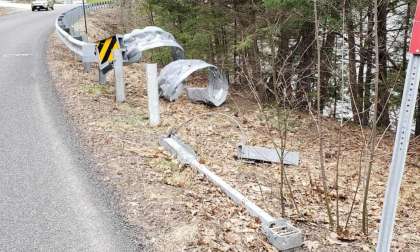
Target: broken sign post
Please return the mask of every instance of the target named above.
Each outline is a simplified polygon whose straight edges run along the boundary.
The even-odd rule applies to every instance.
[[[304,238],[302,232],[284,219],[276,219],[248,199],[238,191],[224,181],[218,176],[212,172],[204,165],[199,162],[196,154],[191,147],[181,141],[181,140],[173,134],[160,140],[160,144],[168,151],[178,159],[181,163],[189,165],[200,173],[206,176],[211,182],[217,186],[230,198],[236,203],[242,206],[253,216],[258,218],[262,224],[262,231],[273,246],[282,251],[291,249],[302,246]]]
[[[409,64],[407,68],[406,77],[399,117],[392,159],[384,203],[376,252],[385,252],[390,251],[396,212],[398,203],[399,193],[405,166],[406,159],[413,122],[414,114],[420,79],[420,1],[417,6],[415,19],[413,23],[412,39],[410,47],[410,57]]]

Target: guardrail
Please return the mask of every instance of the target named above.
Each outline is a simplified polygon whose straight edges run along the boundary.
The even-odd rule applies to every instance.
[[[81,35],[74,29],[74,25],[83,15],[83,6],[78,6],[68,11],[65,12],[58,17],[55,24],[56,28],[56,32],[65,45],[73,52],[80,57],[82,61],[85,65],[91,63],[97,62],[98,61],[97,57],[95,53],[96,49],[96,45],[94,43],[88,42],[86,37]],[[99,9],[110,8],[112,7],[112,2],[103,2],[92,4],[85,4],[85,11],[94,11]]]
[[[147,65],[148,84],[149,115],[151,127],[159,124],[160,117],[159,110],[159,95],[171,101],[175,101],[180,95],[184,88],[185,80],[196,71],[207,69],[208,73],[208,88],[187,88],[187,94],[191,101],[204,103],[214,106],[220,106],[227,100],[229,84],[225,75],[215,66],[200,60],[192,60],[184,59],[184,50],[175,39],[173,35],[157,27],[146,27],[142,29],[137,29],[132,32],[121,37],[117,35],[107,39],[113,41],[118,40],[121,44],[119,48],[108,47],[112,42],[108,43],[107,49],[103,46],[98,46],[98,50],[104,50],[108,53],[113,53],[113,62],[104,67],[99,66],[99,83],[106,84],[106,73],[113,69],[115,73],[115,98],[118,103],[126,101],[123,65],[140,61],[145,51],[155,48],[164,47],[171,47],[174,61],[163,68],[158,77],[157,65]],[[172,135],[161,140],[162,145],[184,163],[189,165],[208,177],[211,182],[218,186],[235,202],[246,208],[250,214],[259,218],[262,223],[262,230],[272,245],[281,250],[288,250],[301,246],[304,238],[302,232],[284,219],[275,219],[244,196],[199,162],[191,147],[181,142],[176,136]],[[96,44],[88,42],[86,37],[74,29],[74,25],[83,15],[83,6],[78,6],[59,16],[56,22],[56,31],[63,43],[73,52],[80,57],[85,67],[85,71],[89,71],[90,63],[99,63],[99,58],[96,54]],[[85,10],[90,11],[112,7],[111,1],[102,3],[85,5]],[[261,155],[251,155],[245,153],[243,158],[258,159]],[[266,153],[272,153],[273,159],[276,160],[278,152],[264,149]],[[252,154],[258,153],[263,148],[249,148]]]

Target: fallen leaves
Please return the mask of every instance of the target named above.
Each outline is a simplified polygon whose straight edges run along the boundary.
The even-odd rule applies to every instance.
[[[114,85],[96,85],[97,72],[83,73],[83,68],[54,36],[51,48],[57,48],[49,52],[50,66],[55,77],[57,88],[69,113],[78,126],[86,145],[95,157],[104,181],[112,185],[121,197],[122,210],[129,223],[142,228],[149,236],[146,242],[157,251],[274,251],[259,231],[260,223],[234,204],[203,176],[190,169],[181,166],[158,146],[158,139],[172,128],[177,127],[195,115],[211,112],[225,113],[237,119],[244,129],[250,144],[271,147],[273,143],[280,144],[280,134],[273,125],[274,119],[267,122],[247,95],[238,91],[230,97],[226,105],[220,108],[210,108],[204,105],[191,104],[185,96],[173,103],[160,100],[162,124],[156,128],[148,127],[143,65],[136,64],[125,67],[128,102],[118,106],[113,102]],[[302,163],[299,167],[285,167],[292,191],[302,215],[297,215],[291,200],[291,192],[285,189],[286,215],[305,232],[305,244],[302,250],[370,251],[375,246],[369,242],[375,239],[375,232],[370,237],[370,241],[359,235],[360,215],[360,190],[356,199],[354,212],[349,221],[349,229],[336,234],[329,231],[326,215],[321,203],[318,175],[318,158],[315,125],[308,115],[296,112],[291,115],[291,131],[286,149],[300,151]],[[179,134],[184,141],[192,146],[198,154],[200,161],[261,207],[275,216],[280,216],[280,186],[279,166],[271,164],[247,164],[235,159],[236,147],[242,138],[241,133],[234,123],[214,116],[202,116],[190,122],[179,130]],[[399,249],[408,251],[419,247],[420,213],[420,171],[409,164],[402,189],[395,240]],[[362,138],[357,127],[347,124],[343,130],[343,152],[339,183],[340,223],[346,220],[357,182]],[[369,230],[377,230],[379,220],[392,145],[392,136],[386,136],[380,146],[375,166],[369,203],[371,217]],[[337,143],[336,134],[338,125],[334,120],[326,119],[325,131],[328,184],[333,185]],[[90,37],[94,40],[107,35],[105,18],[112,22],[112,10],[97,12],[89,20]],[[408,163],[418,164],[420,144],[413,143],[415,150],[410,152]],[[329,187],[329,194],[335,202],[335,188]],[[112,73],[108,82],[113,82]]]

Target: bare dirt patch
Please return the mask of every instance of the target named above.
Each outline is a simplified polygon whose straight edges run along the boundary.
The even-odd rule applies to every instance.
[[[12,11],[12,9],[4,7],[0,7],[0,16],[4,16],[10,14]]]
[[[94,155],[103,180],[117,191],[121,198],[120,203],[123,214],[129,223],[142,228],[147,236],[146,249],[159,251],[275,251],[259,231],[259,224],[241,208],[236,206],[216,188],[190,168],[181,166],[158,147],[158,139],[172,128],[177,127],[195,115],[209,113],[222,113],[228,115],[241,124],[247,135],[250,144],[271,147],[273,138],[277,144],[280,137],[275,129],[275,121],[266,122],[247,92],[233,91],[226,104],[219,108],[210,108],[204,105],[190,103],[185,96],[172,104],[161,99],[161,126],[154,128],[148,127],[146,87],[143,64],[133,64],[125,68],[128,101],[118,106],[114,101],[113,76],[109,78],[108,85],[97,85],[97,70],[93,69],[90,73],[83,73],[83,66],[53,34],[49,54],[50,70],[67,111],[80,130],[82,140]],[[374,248],[392,149],[392,135],[386,135],[379,146],[372,177],[369,202],[370,216],[368,238],[360,234],[362,189],[358,193],[354,211],[349,223],[349,232],[344,240],[328,230],[326,213],[321,200],[315,124],[309,115],[294,112],[290,122],[290,131],[287,149],[300,152],[302,162],[299,167],[287,167],[286,171],[299,211],[293,205],[290,192],[286,192],[286,217],[305,232],[305,245],[301,250],[324,251],[369,251]],[[236,147],[241,136],[237,127],[231,122],[214,115],[198,117],[180,129],[179,133],[182,139],[193,146],[203,162],[225,180],[274,216],[280,216],[279,180],[280,174],[278,166],[269,164],[247,164],[234,158]],[[417,251],[420,246],[420,172],[419,168],[420,142],[413,141],[400,199],[393,247],[394,251]],[[347,123],[343,130],[343,155],[340,168],[339,191],[341,223],[345,222],[358,179],[359,158],[363,140],[358,127]],[[335,158],[337,151],[337,135],[339,123],[326,118],[325,129],[327,175],[331,197],[334,201]],[[96,40],[118,32],[114,10],[102,10],[89,15],[89,36]],[[274,113],[267,109],[266,113]]]

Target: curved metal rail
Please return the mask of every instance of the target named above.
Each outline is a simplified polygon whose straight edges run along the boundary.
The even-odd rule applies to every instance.
[[[82,37],[75,32],[73,26],[83,15],[83,6],[78,6],[60,15],[57,19],[55,25],[57,34],[66,46],[73,52],[80,57],[84,63],[97,62],[97,58],[95,54],[96,46],[94,43],[85,42]],[[85,5],[86,11],[93,11],[99,9],[108,8],[112,7],[111,2],[102,2],[104,3],[89,4]]]
[[[203,102],[215,106],[220,106],[225,102],[228,92],[228,82],[226,78],[219,70],[216,66],[207,63],[201,60],[177,60],[164,67],[161,72],[158,80],[161,96],[170,101],[174,101],[179,98],[184,88],[184,81],[192,74],[197,71],[204,69],[208,69],[209,79],[208,88],[187,88],[187,94],[190,100],[197,102]]]
[[[144,51],[156,48],[163,47],[172,47],[172,55],[174,60],[180,59],[184,58],[184,49],[179,44],[171,33],[167,32],[162,29],[158,27],[153,26],[149,26],[142,29],[134,29],[131,33],[125,34],[123,38],[123,42],[127,49],[125,59],[127,63],[134,63],[140,61],[143,55]]]

